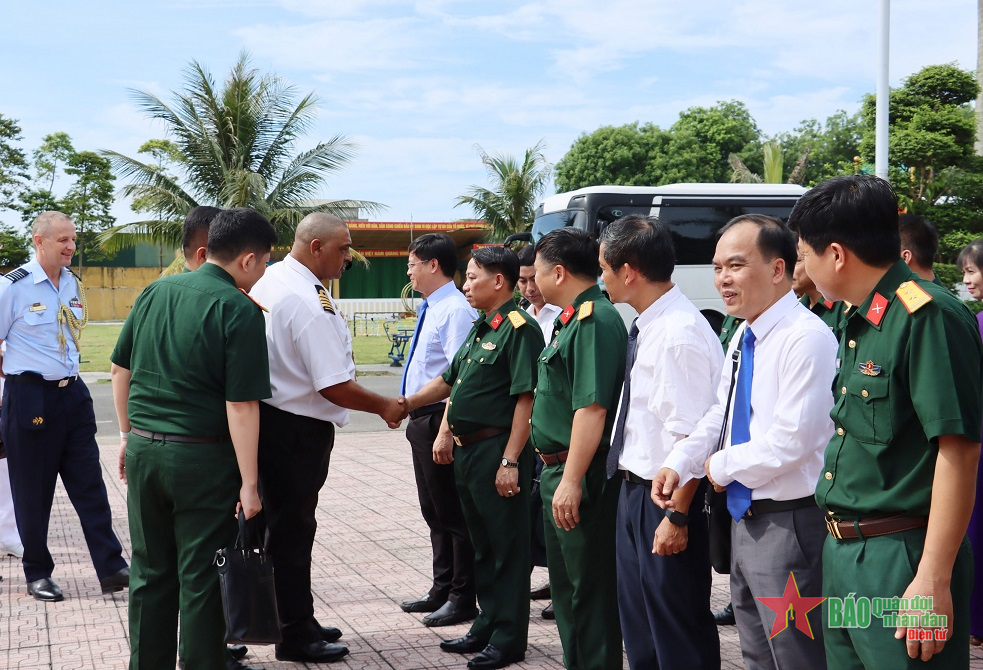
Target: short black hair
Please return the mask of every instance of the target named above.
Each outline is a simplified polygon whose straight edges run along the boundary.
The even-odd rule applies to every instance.
[[[196,206],[189,211],[185,218],[183,226],[183,242],[182,246],[186,257],[196,250],[191,248],[196,238],[200,233],[204,232],[207,239],[207,233],[211,223],[218,214],[222,211],[220,208],[209,206]]]
[[[596,280],[600,273],[598,243],[596,239],[585,231],[577,228],[565,227],[552,231],[543,237],[536,245],[535,249],[536,257],[551,266],[562,265],[568,271],[575,275]]]
[[[785,274],[788,279],[792,278],[798,255],[796,245],[795,233],[780,219],[767,215],[751,213],[735,217],[722,227],[719,233],[720,237],[736,225],[747,223],[752,223],[758,226],[757,248],[767,262],[781,257],[785,264]]]
[[[224,209],[213,219],[209,228],[207,247],[207,257],[222,262],[231,262],[244,253],[253,253],[260,255],[268,253],[277,241],[277,234],[271,223],[262,215],[254,210],[246,208]]]
[[[824,253],[831,243],[836,242],[851,250],[865,264],[876,267],[887,267],[899,259],[901,250],[898,220],[898,203],[896,193],[888,181],[869,175],[851,175],[831,178],[811,189],[799,199],[789,218],[789,225],[798,232],[800,239],[820,254]]]
[[[514,290],[519,277],[519,260],[516,254],[503,246],[495,245],[493,246],[480,247],[472,251],[472,258],[477,265],[494,274],[502,273],[510,290]]]
[[[911,252],[916,264],[923,268],[932,268],[935,257],[938,252],[939,235],[937,230],[933,224],[920,216],[906,213],[899,216],[899,231],[902,251],[906,249]]]
[[[956,264],[959,270],[965,270],[965,266],[969,263],[973,264],[979,269],[983,269],[983,238],[978,238],[961,250],[957,258]]]
[[[535,247],[531,244],[527,244],[518,251],[517,255],[520,267],[526,267],[534,265],[535,257]]]
[[[647,280],[655,282],[670,282],[675,263],[674,248],[671,234],[667,226],[661,223],[657,217],[632,214],[620,218],[610,224],[602,231],[599,241],[603,248],[604,261],[615,271],[627,264],[638,270]]]
[[[417,238],[410,243],[407,253],[412,253],[423,262],[436,259],[443,275],[452,279],[457,271],[458,261],[456,245],[448,235],[440,233],[427,233]]]

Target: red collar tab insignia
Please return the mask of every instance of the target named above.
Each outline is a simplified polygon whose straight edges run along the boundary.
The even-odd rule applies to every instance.
[[[823,303],[827,310],[831,310],[833,308],[834,304],[833,302],[826,299],[825,300],[824,298]]]
[[[879,326],[888,305],[889,300],[879,293],[875,293],[869,309],[865,316],[867,320],[871,322],[874,326]]]
[[[867,376],[877,376],[881,373],[882,367],[873,363],[871,360],[867,362],[858,364],[858,370],[863,374]]]
[[[503,316],[498,312],[492,320],[491,320],[490,324],[493,330],[497,330],[498,328],[504,320]]]
[[[572,304],[566,307],[561,314],[559,318],[562,324],[566,325],[574,315],[575,310]]]
[[[896,294],[909,313],[913,313],[926,304],[932,301],[933,298],[915,281],[906,281],[899,285]]]
[[[241,288],[238,289],[252,302],[259,308],[263,311],[269,313],[269,310],[259,303],[247,292]]]
[[[586,301],[582,303],[579,309],[577,317],[578,321],[582,320],[588,317],[592,314],[593,310],[593,301]]]

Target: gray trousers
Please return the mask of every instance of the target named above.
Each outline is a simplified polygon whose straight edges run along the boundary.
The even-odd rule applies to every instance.
[[[743,657],[747,670],[825,670],[826,666],[823,639],[822,606],[814,607],[807,616],[814,639],[797,629],[794,620],[790,619],[785,629],[771,637],[777,614],[757,598],[779,598],[784,594],[790,571],[794,575],[799,594],[805,597],[820,597],[822,592],[822,550],[827,532],[822,511],[817,507],[807,507],[789,511],[761,514],[732,523],[731,594]]]

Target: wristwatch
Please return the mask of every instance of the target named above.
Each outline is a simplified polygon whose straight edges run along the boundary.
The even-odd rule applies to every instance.
[[[501,461],[501,466],[507,468],[518,468],[518,462],[508,460],[507,458],[503,457]]]
[[[666,509],[665,517],[674,525],[682,527],[686,526],[688,523],[688,516],[680,511]]]

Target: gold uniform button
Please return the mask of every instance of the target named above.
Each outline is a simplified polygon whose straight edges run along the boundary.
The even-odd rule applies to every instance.
[[[856,341],[854,340],[849,340],[848,343],[849,348],[855,348],[856,346]]]
[[[480,342],[481,340],[481,338],[476,338],[475,342]]]
[[[458,381],[457,379],[457,384],[461,384],[461,381],[463,381],[459,379]]]
[[[847,393],[847,389],[845,386],[841,388],[841,394],[844,395]]]
[[[833,478],[833,474],[830,472],[826,472],[825,475],[825,479],[828,480],[832,480]]]
[[[472,359],[468,358],[470,359],[467,359],[467,362],[470,363],[472,362]]]
[[[838,430],[836,431],[837,435],[841,436],[845,434],[845,432],[843,428],[841,427],[836,429]]]
[[[862,397],[867,398],[869,395],[868,391],[865,388],[861,393]]]
[[[483,362],[484,360],[483,356],[482,358],[479,359],[479,362]]]

